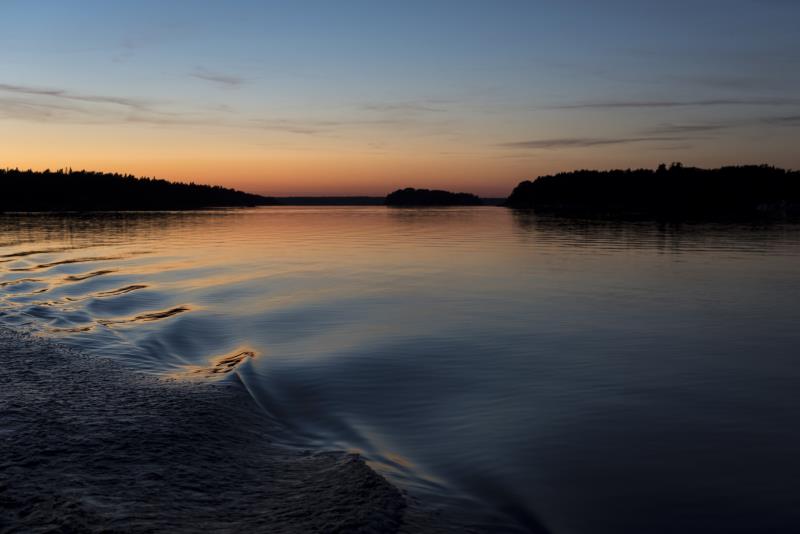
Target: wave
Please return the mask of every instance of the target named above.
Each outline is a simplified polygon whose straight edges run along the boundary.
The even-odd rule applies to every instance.
[[[147,285],[139,284],[134,284],[113,290],[103,291],[94,294],[93,297],[108,297],[120,295],[147,288]]]
[[[16,258],[23,257],[40,254],[45,254],[59,252],[63,252],[69,250],[73,250],[77,247],[56,247],[58,248],[44,249],[37,249],[25,251],[11,253],[0,255],[0,258]]]
[[[124,258],[118,257],[86,257],[82,258],[75,258],[39,264],[34,266],[14,268],[9,269],[9,271],[22,272],[34,271],[46,269],[56,266],[69,264],[90,262],[120,260]]]
[[[0,288],[11,286],[24,283],[31,283],[40,282],[40,279],[30,278],[21,278],[23,279],[18,279],[4,282],[0,283]]]
[[[286,434],[279,424],[264,415],[239,382],[211,383],[161,379],[137,373],[113,361],[72,351],[50,342],[0,328],[0,405],[8,407],[0,416],[5,433],[0,469],[0,524],[21,532],[47,530],[94,532],[113,530],[140,532],[324,532],[397,532],[402,526],[420,532],[425,521],[436,521],[432,513],[416,511],[400,491],[367,466],[359,456],[342,452],[319,452],[276,444]],[[31,373],[32,362],[48,372]],[[61,491],[66,483],[71,491]]]
[[[108,269],[104,270],[100,270],[80,275],[71,275],[64,278],[64,280],[69,282],[80,281],[86,280],[91,278],[117,272],[116,270]]]
[[[101,319],[96,322],[104,326],[111,326],[121,324],[156,321],[168,318],[191,310],[189,306],[183,306],[175,307],[165,310],[137,315],[131,318],[107,320],[108,319]]]
[[[243,350],[239,349],[228,354],[213,359],[211,366],[190,366],[187,371],[178,375],[196,376],[200,375],[207,378],[230,373],[245,361],[256,357],[256,352],[252,350]]]
[[[94,329],[94,325],[86,325],[88,326],[73,327],[55,328],[51,328],[49,332],[56,333],[75,333],[86,332],[90,331]]]

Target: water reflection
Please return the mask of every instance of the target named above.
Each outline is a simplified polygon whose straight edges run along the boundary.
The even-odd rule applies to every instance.
[[[492,530],[537,529],[542,525],[555,532],[795,531],[800,523],[795,452],[799,445],[796,350],[800,337],[795,322],[800,285],[796,267],[800,251],[800,227],[796,223],[667,225],[645,222],[570,220],[496,208],[407,209],[310,207],[82,216],[0,216],[0,321],[32,329],[93,353],[115,357],[146,372],[209,379],[237,376],[266,412],[286,425],[297,444],[358,449],[398,482]]]
[[[712,252],[718,250],[740,250],[752,253],[770,253],[783,251],[788,243],[793,248],[792,253],[797,251],[797,222],[778,222],[752,221],[733,223],[712,223],[706,222],[684,223],[668,223],[652,221],[632,221],[609,219],[577,219],[538,214],[529,210],[511,210],[514,221],[525,233],[536,235],[537,241],[546,241],[574,247],[653,249],[666,253],[679,253],[687,251]],[[778,246],[770,247],[775,241]]]

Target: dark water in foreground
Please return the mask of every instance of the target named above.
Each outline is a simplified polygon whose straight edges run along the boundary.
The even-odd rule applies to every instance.
[[[0,323],[27,327],[87,351],[111,356],[144,371],[213,380],[233,368],[266,412],[293,428],[298,443],[362,451],[374,466],[417,494],[455,509],[475,522],[511,529],[542,524],[556,533],[800,531],[800,392],[800,224],[663,226],[652,223],[592,223],[544,218],[497,208],[406,210],[363,208],[262,208],[257,210],[84,216],[14,215],[0,218]]]

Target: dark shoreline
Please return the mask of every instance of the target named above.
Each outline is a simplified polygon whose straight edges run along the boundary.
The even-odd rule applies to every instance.
[[[800,213],[800,172],[764,165],[727,166],[711,169],[685,167],[678,162],[668,167],[663,164],[656,169],[618,169],[606,171],[582,170],[542,176],[532,181],[524,181],[517,185],[503,205],[515,209],[532,209],[551,214],[566,216],[650,218],[661,220],[720,220],[774,217],[780,218]]]
[[[202,382],[164,379],[137,373],[112,360],[89,356],[36,337],[0,326],[0,445],[0,532],[80,531],[85,532],[195,532],[202,529],[214,532],[429,532],[464,531],[463,526],[447,525],[372,470],[359,456],[342,452],[316,452],[285,447],[271,441],[283,429],[262,412],[236,379],[223,382]]]

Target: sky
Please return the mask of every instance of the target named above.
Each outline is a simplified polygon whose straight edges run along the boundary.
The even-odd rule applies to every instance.
[[[584,0],[266,1],[88,1],[2,0],[0,8],[0,167],[91,169],[223,185],[273,195],[382,195],[400,187],[430,187],[504,197],[522,179],[581,168],[651,167],[676,160],[696,167],[759,162],[800,169],[800,1],[794,0]]]

